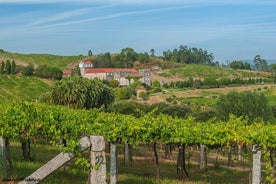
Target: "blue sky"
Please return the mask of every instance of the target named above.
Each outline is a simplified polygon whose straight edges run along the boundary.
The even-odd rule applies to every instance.
[[[86,55],[90,48],[94,54],[107,52],[116,53],[120,52],[123,48],[130,47],[139,52],[148,52],[152,47],[158,55],[162,55],[162,51],[175,49],[182,45],[200,48],[214,54],[216,60],[221,62],[246,59],[252,59],[258,54],[265,59],[276,59],[276,0],[270,0],[77,0],[0,0],[0,48],[11,52],[30,53],[45,53],[63,55]]]

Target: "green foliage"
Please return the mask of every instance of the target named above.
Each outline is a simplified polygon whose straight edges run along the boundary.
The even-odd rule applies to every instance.
[[[15,74],[16,72],[16,65],[14,60],[13,59],[11,66],[11,74]]]
[[[4,51],[2,55],[6,58],[9,58],[13,60],[19,60],[27,63],[30,64],[32,63],[36,65],[44,65],[44,64],[52,67],[65,68],[70,64],[77,61],[81,60],[85,58],[85,56],[62,56],[46,54],[28,54],[12,53]]]
[[[271,64],[269,67],[272,73],[272,77],[273,77],[274,84],[276,84],[276,64]]]
[[[205,78],[205,80],[203,82],[204,85],[214,88],[218,87],[218,82],[215,78],[211,77],[207,78]]]
[[[124,87],[116,89],[115,94],[116,98],[117,98],[121,100],[126,99],[130,99],[131,97],[136,95],[136,93],[135,89],[131,86],[126,86],[128,87]]]
[[[53,79],[54,79],[58,80],[62,78],[62,71],[56,67],[50,67],[46,65],[40,65],[34,70],[35,76],[42,78]]]
[[[190,65],[186,65],[183,67],[173,68],[168,71],[169,74],[174,75],[181,77],[190,78],[191,76],[194,78],[207,78],[212,77],[217,79],[226,78],[239,78],[237,77],[244,78],[253,77],[257,75],[249,71],[242,71],[234,70],[223,68],[211,66],[200,65],[192,64],[188,64]]]
[[[220,95],[220,96],[217,101],[216,107],[219,117],[224,120],[228,120],[230,114],[234,114],[235,116],[240,117],[248,118],[248,122],[253,122],[254,119],[260,119],[266,121],[270,120],[272,117],[271,109],[269,105],[268,104],[268,99],[261,93],[252,92],[248,91],[239,93],[234,91],[231,92],[225,95]]]
[[[4,104],[9,103],[16,100],[19,100],[34,101],[40,98],[41,95],[49,91],[50,87],[49,85],[35,77],[16,76],[14,75],[9,76],[3,75],[0,79],[0,84],[1,88],[0,93],[0,104]]]
[[[138,54],[138,58],[137,58],[141,63],[145,63],[149,61],[150,59],[149,55],[147,54],[149,53],[144,52],[146,53],[140,53]]]
[[[91,50],[88,51],[88,56],[92,56],[93,54]]]
[[[170,104],[162,102],[158,103],[156,103],[152,105],[151,106],[151,110],[156,109],[155,113],[161,113],[169,115],[173,117],[184,118],[191,114],[191,109],[187,106],[183,104],[180,105],[176,104]]]
[[[161,86],[159,81],[158,80],[154,80],[152,83],[152,88],[159,88]]]
[[[114,95],[112,90],[108,87],[98,80],[91,80],[77,76],[70,76],[72,77],[67,77],[55,83],[51,92],[45,98],[46,102],[53,104],[64,105],[73,108],[98,108],[104,105],[106,109],[114,100]]]
[[[230,63],[230,67],[233,69],[240,69],[251,70],[250,64],[248,62],[238,61],[233,61]]]
[[[28,76],[32,76],[34,73],[34,65],[33,64],[29,64],[29,65],[23,68],[22,73],[23,75]]]
[[[209,53],[205,50],[200,49],[196,48],[189,48],[186,46],[181,45],[179,48],[179,50],[175,49],[172,51],[168,50],[163,52],[163,56],[164,60],[173,61],[179,63],[192,64],[214,65],[213,66],[215,65],[214,60],[213,62],[214,57],[213,55]]]
[[[1,62],[1,66],[0,73],[1,75],[5,73],[5,63],[3,62]]]
[[[133,101],[123,101],[125,100],[116,102],[113,104],[112,105],[110,109],[111,112],[120,113],[124,114],[131,115],[138,117],[141,116],[141,113],[139,112],[146,113],[150,111],[150,109],[149,105]]]
[[[6,64],[5,73],[9,75],[10,73],[11,75],[11,64],[9,60],[7,60]]]
[[[266,60],[261,58],[260,55],[256,55],[254,58],[255,69],[259,71],[266,71],[268,67],[267,65],[267,61]]]
[[[198,122],[193,117],[188,117],[184,119],[174,118],[170,116],[162,114],[158,114],[154,111],[144,114],[138,117],[112,113],[106,113],[95,109],[91,110],[77,110],[59,106],[51,106],[43,104],[22,102],[18,102],[9,106],[4,110],[0,112],[0,136],[19,141],[27,139],[36,139],[46,137],[56,146],[61,138],[67,139],[67,146],[63,149],[74,153],[79,151],[79,139],[80,135],[103,135],[107,142],[129,143],[133,145],[140,143],[152,143],[197,145],[202,144],[210,146],[223,145],[233,145],[239,143],[250,145],[258,144],[264,148],[276,148],[276,125],[256,121],[249,126],[246,119],[230,116],[228,122],[216,122],[208,121],[204,123]],[[89,165],[84,159],[79,161],[81,167],[89,167]]]
[[[148,99],[148,94],[145,92],[143,91],[139,93],[139,97],[143,99],[144,100]]]

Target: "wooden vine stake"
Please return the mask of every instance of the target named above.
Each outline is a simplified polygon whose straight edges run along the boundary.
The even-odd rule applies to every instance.
[[[90,161],[91,167],[89,179],[89,184],[106,184],[106,167],[105,148],[105,141],[103,136],[90,136],[91,147],[90,158],[91,159]]]
[[[260,184],[261,180],[261,147],[257,145],[254,145],[253,148],[252,153],[253,151],[253,160],[252,177],[252,184]]]

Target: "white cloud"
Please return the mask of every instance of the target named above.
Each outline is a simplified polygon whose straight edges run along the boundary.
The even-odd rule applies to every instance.
[[[49,4],[64,3],[68,3],[83,4],[81,3],[90,4],[107,4],[128,5],[134,5],[138,4],[142,5],[151,4],[175,4],[204,5],[215,5],[236,4],[276,4],[276,1],[272,0],[261,0],[263,1],[257,0],[77,0],[79,1],[71,0],[0,0],[0,3],[10,4],[14,3],[15,4]]]
[[[69,25],[85,23],[90,22],[94,22],[102,20],[112,19],[120,17],[129,16],[131,15],[146,14],[157,12],[163,12],[175,9],[179,9],[184,7],[170,7],[168,8],[160,8],[143,10],[133,11],[124,12],[120,13],[116,13],[90,18],[75,20],[65,22],[67,21],[65,21],[61,23],[51,24],[43,26],[41,27],[44,28],[57,27],[61,26],[65,26]]]
[[[78,9],[74,10],[61,13],[51,16],[44,18],[42,18],[36,21],[31,23],[30,25],[38,25],[47,23],[56,21],[63,20],[74,17],[80,15],[84,14],[88,12],[89,12],[90,9],[88,8],[80,8],[82,9]]]

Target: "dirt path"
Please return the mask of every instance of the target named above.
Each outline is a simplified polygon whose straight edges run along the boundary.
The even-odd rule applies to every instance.
[[[276,86],[272,84],[266,84],[264,85],[252,85],[248,86],[230,87],[221,88],[203,89],[188,90],[182,91],[169,91],[169,92],[165,94],[161,94],[161,93],[157,95],[151,96],[149,98],[146,102],[149,104],[151,104],[164,101],[169,97],[173,95],[174,95],[177,97],[187,98],[190,97],[196,97],[205,96],[209,94],[211,95],[215,93],[227,93],[231,91],[235,91],[239,92],[246,91],[263,90],[266,88],[268,89]]]

